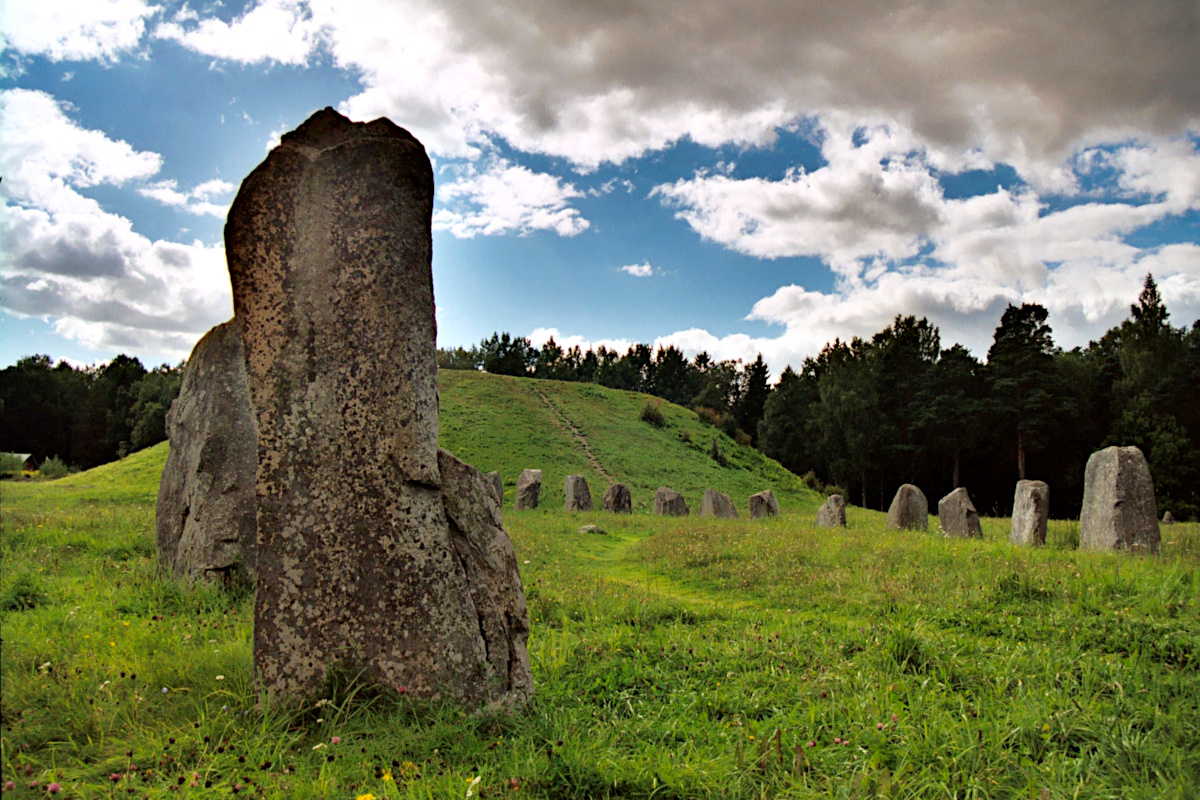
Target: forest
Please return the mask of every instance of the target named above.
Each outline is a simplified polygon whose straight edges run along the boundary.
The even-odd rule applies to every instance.
[[[552,339],[538,350],[526,339],[497,332],[474,347],[439,350],[440,368],[479,369],[500,374],[589,382],[647,393],[693,408],[707,420],[755,446],[798,474],[812,473],[818,482],[843,487],[852,503],[885,510],[897,486],[907,481],[921,487],[933,503],[957,486],[967,486],[982,514],[1010,514],[1015,481],[1024,478],[1045,480],[1051,487],[1051,514],[1062,519],[1078,515],[1082,499],[1084,467],[1091,452],[1111,444],[1138,445],[1147,456],[1155,481],[1160,513],[1169,510],[1176,519],[1196,519],[1200,501],[1200,320],[1188,329],[1174,326],[1152,276],[1148,275],[1127,319],[1084,348],[1064,350],[1055,344],[1046,309],[1038,304],[1010,305],[1004,313],[983,362],[959,344],[942,349],[939,330],[925,319],[901,317],[869,339],[835,340],[796,369],[786,368],[773,387],[761,355],[750,363],[715,361],[703,352],[690,361],[678,348],[636,344],[623,355],[605,348],[564,350]]]
[[[565,350],[552,339],[537,349],[525,338],[496,332],[473,347],[439,349],[439,368],[590,383],[646,393],[693,409],[706,421],[739,441],[753,445],[814,484],[840,486],[855,505],[884,510],[899,483],[919,485],[933,502],[957,486],[967,486],[982,514],[1008,515],[1017,479],[1044,479],[1051,487],[1051,514],[1062,519],[1079,514],[1085,463],[1092,452],[1109,444],[1138,445],[1147,456],[1155,481],[1160,513],[1169,510],[1176,519],[1197,519],[1200,502],[1200,321],[1187,328],[1173,326],[1154,279],[1148,275],[1127,319],[1084,348],[1064,350],[1055,344],[1046,309],[1033,303],[1007,307],[982,362],[960,344],[943,349],[938,328],[924,319],[901,317],[869,339],[834,340],[796,369],[787,367],[774,385],[761,354],[751,363],[714,360],[705,352],[689,360],[679,348],[635,344],[623,354],[606,348]],[[122,355],[103,366],[79,368],[39,354],[0,371],[0,451],[32,453],[37,462],[54,455],[72,467],[89,468],[166,439],[164,417],[179,389],[182,366],[147,369],[137,359]]]

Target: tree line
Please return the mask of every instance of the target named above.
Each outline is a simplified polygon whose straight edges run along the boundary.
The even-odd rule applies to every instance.
[[[38,464],[54,456],[71,466],[86,469],[103,464],[166,439],[165,416],[179,390],[182,366],[162,366],[148,371],[137,358],[120,355],[104,366],[77,368],[62,360],[55,366],[48,355],[29,356],[0,371],[0,451],[30,453]]]
[[[635,344],[623,354],[606,348],[565,350],[552,339],[539,349],[524,338],[496,332],[473,347],[438,350],[440,368],[482,370],[496,374],[588,382],[651,394],[692,408],[736,438],[752,444],[797,474],[813,473],[818,482],[844,487],[849,500],[865,507],[886,509],[896,488],[904,482],[918,484],[934,501],[958,486],[967,486],[981,512],[1010,514],[1015,481],[1025,478],[1045,480],[1051,487],[1051,512],[1058,517],[1075,517],[1081,507],[1084,468],[1091,453],[1109,444],[1138,445],[1147,456],[1155,480],[1160,512],[1168,510],[1178,519],[1195,519],[1200,509],[1200,321],[1188,329],[1173,326],[1154,280],[1149,274],[1128,319],[1088,346],[1065,351],[1055,344],[1046,309],[1036,303],[1007,307],[984,362],[960,345],[942,349],[939,329],[924,318],[897,316],[891,325],[868,339],[835,340],[796,370],[788,367],[772,387],[761,354],[751,363],[713,360],[706,352],[689,361],[678,348]]]

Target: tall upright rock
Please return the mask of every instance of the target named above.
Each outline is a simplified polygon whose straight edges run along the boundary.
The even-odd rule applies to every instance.
[[[818,509],[816,522],[817,527],[826,528],[840,527],[845,528],[847,524],[844,498],[838,494],[832,494],[827,499],[825,503]]]
[[[688,516],[690,512],[685,499],[680,493],[668,487],[659,487],[655,493],[653,510],[655,515],[666,516]]]
[[[1160,532],[1153,481],[1145,458],[1141,450],[1135,446],[1123,447],[1112,446],[1096,452],[1090,456],[1085,469],[1084,494],[1080,521],[1079,548],[1085,550],[1126,550],[1139,553],[1157,553],[1160,541]]]
[[[602,499],[603,508],[610,513],[631,513],[632,507],[631,492],[625,484],[613,483],[605,492]]]
[[[699,514],[701,516],[709,516],[721,518],[738,518],[738,513],[732,501],[728,495],[709,488],[705,492],[702,498]]]
[[[592,510],[593,506],[589,487],[583,475],[567,475],[564,482],[565,510],[569,512],[588,511]]]
[[[524,469],[518,478],[515,490],[514,505],[514,510],[532,510],[538,508],[542,481],[542,469]]]
[[[1016,484],[1009,538],[1009,542],[1017,546],[1040,546],[1045,544],[1047,533],[1049,505],[1049,487],[1044,481],[1022,480]]]
[[[923,492],[913,484],[903,484],[897,491],[889,508],[887,518],[887,524],[889,528],[900,530],[927,530],[928,524],[928,501]]]
[[[520,705],[532,691],[526,643],[528,624],[516,562],[499,519],[494,495],[477,472],[439,455],[437,444],[438,400],[431,262],[432,169],[418,140],[386,119],[354,124],[327,107],[289,134],[244,181],[231,209],[224,234],[237,318],[242,321],[249,392],[257,425],[257,587],[254,640],[255,667],[264,693],[284,698],[312,697],[333,672],[346,672],[419,697],[448,698],[468,704]]]
[[[189,583],[215,582],[228,587],[253,583],[255,567],[255,474],[257,466],[257,440],[244,366],[241,322],[235,319],[212,328],[195,346],[184,368],[180,391],[166,418],[170,449],[160,483],[156,509],[156,536],[160,568]]]
[[[980,518],[966,487],[958,487],[941,499],[938,504],[939,522],[945,535],[954,538],[983,538]]]
[[[751,496],[749,499],[749,515],[751,519],[755,519],[779,516],[780,512],[779,504],[772,491],[768,489]]]

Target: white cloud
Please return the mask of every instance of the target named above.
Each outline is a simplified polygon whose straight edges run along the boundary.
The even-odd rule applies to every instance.
[[[179,192],[177,182],[173,180],[158,181],[138,189],[139,194],[169,206],[197,215],[209,215],[223,218],[228,214],[229,203],[218,204],[210,201],[213,197],[229,195],[237,188],[232,184],[218,179],[212,179],[197,186],[188,192]]]
[[[7,144],[0,153],[5,199],[0,212],[0,301],[9,313],[52,319],[57,333],[104,350],[136,349],[176,360],[185,356],[202,332],[233,313],[223,248],[151,240],[133,230],[130,220],[106,211],[78,190],[101,184],[124,186],[158,173],[161,158],[77,125],[54,98],[40,92],[8,89],[0,94],[0,138]],[[189,192],[189,199],[203,203],[232,187],[220,181],[208,181]]]
[[[650,277],[655,272],[652,266],[646,261],[641,264],[636,264],[626,265],[619,268],[622,271],[634,277]]]
[[[263,0],[250,7],[240,16],[229,22],[214,18],[202,19],[186,7],[170,21],[158,24],[154,32],[156,38],[175,41],[192,50],[205,55],[241,63],[258,63],[266,61],[295,65],[304,64],[320,42],[321,29],[308,12],[306,3],[301,0]]]
[[[136,47],[144,34],[147,20],[159,12],[161,7],[138,0],[55,0],[49,3],[42,0],[6,0],[0,7],[0,46],[22,54],[43,56],[53,61],[112,60]]]
[[[203,53],[234,60],[301,63],[323,40],[339,66],[358,73],[364,89],[343,106],[357,120],[386,114],[415,133],[433,152],[445,156],[476,156],[489,137],[500,137],[519,150],[565,157],[583,169],[640,156],[687,137],[701,144],[770,145],[779,127],[838,108],[856,117],[897,122],[943,153],[975,153],[991,162],[1011,164],[1040,191],[1070,191],[1071,173],[1063,165],[1080,147],[1142,135],[1177,135],[1200,120],[1194,81],[1200,70],[1192,0],[1116,5],[1098,0],[1067,4],[962,2],[949,4],[786,4],[771,0],[697,0],[688,4],[685,24],[674,4],[646,3],[623,6],[620,14],[600,2],[557,3],[550,0],[366,0],[350,5],[329,0],[261,0],[231,25],[212,18],[163,24],[159,32]]]
[[[469,164],[459,168],[462,174],[451,183],[440,185],[437,190],[438,207],[433,216],[433,230],[444,230],[459,238],[472,238],[477,235],[495,235],[515,232],[523,234],[538,230],[550,230],[562,236],[573,236],[586,230],[590,223],[569,205],[570,201],[583,195],[576,187],[554,176],[535,172],[502,159],[495,159],[482,171]]]

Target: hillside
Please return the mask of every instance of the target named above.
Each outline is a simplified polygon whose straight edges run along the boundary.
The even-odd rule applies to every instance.
[[[781,466],[750,447],[739,445],[686,409],[649,396],[587,384],[515,378],[462,371],[443,371],[440,376],[440,446],[485,472],[499,470],[504,484],[506,504],[511,505],[516,479],[523,468],[543,469],[543,502],[547,508],[561,508],[563,482],[567,474],[584,474],[597,507],[609,481],[600,470],[631,488],[635,511],[651,510],[654,490],[665,484],[684,494],[694,513],[707,487],[728,493],[744,514],[750,495],[770,487],[784,510],[814,511],[822,499]],[[154,500],[169,445],[162,443],[110,464],[58,481],[58,485],[90,489],[110,499],[116,487],[133,499]],[[658,404],[667,424],[661,430],[639,419],[646,402]],[[721,467],[707,454],[714,438],[728,465]]]
[[[654,491],[664,484],[684,494],[694,513],[707,487],[728,493],[744,515],[749,496],[770,487],[784,509],[814,511],[822,499],[781,466],[750,447],[739,445],[686,409],[643,394],[609,389],[599,385],[516,378],[464,371],[443,371],[440,376],[441,408],[439,445],[485,472],[499,470],[505,489],[505,502],[511,505],[516,479],[523,468],[543,469],[543,504],[560,508],[565,475],[582,474],[588,479],[596,505],[610,482],[602,472],[631,488],[635,511],[650,510]],[[659,429],[639,419],[647,402],[659,405],[667,425]],[[724,468],[708,456],[713,439],[728,463]]]

